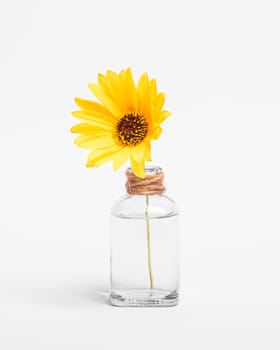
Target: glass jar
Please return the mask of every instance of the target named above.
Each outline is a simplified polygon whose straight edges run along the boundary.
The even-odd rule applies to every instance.
[[[176,204],[172,199],[163,194],[165,189],[162,182],[163,174],[161,167],[145,167],[146,179],[141,179],[135,176],[129,167],[126,173],[128,178],[126,186],[128,194],[119,199],[113,207],[111,214],[111,287],[110,300],[112,305],[119,306],[177,306],[178,300],[179,260],[178,213]]]

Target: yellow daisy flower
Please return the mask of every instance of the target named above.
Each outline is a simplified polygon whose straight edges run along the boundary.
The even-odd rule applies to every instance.
[[[168,111],[162,109],[165,101],[165,94],[157,91],[156,79],[149,80],[147,72],[142,74],[136,87],[130,67],[125,70],[121,70],[119,74],[109,70],[105,74],[107,75],[98,74],[98,84],[93,83],[89,84],[89,89],[101,103],[89,100],[75,98],[75,102],[79,106],[81,110],[72,112],[72,115],[83,122],[72,127],[71,132],[81,134],[74,141],[79,147],[92,150],[88,155],[86,167],[97,167],[108,161],[113,161],[114,170],[119,169],[129,158],[134,174],[141,178],[145,178],[145,162],[151,161],[151,140],[157,140],[162,132],[161,123],[172,114]]]

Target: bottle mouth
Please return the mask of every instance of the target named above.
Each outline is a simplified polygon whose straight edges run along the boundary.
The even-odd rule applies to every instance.
[[[152,176],[156,175],[164,173],[163,172],[162,168],[160,166],[152,165],[146,165],[144,170],[145,170],[146,175],[148,176]],[[127,170],[128,173],[133,174],[133,172],[132,167],[128,167]]]
[[[145,170],[146,176],[145,178],[140,178],[135,175],[131,167],[127,169],[126,173],[127,177],[126,189],[128,194],[137,195],[145,195],[162,194],[165,190],[163,183],[164,174],[161,167],[155,166],[149,165],[151,166],[145,166]]]

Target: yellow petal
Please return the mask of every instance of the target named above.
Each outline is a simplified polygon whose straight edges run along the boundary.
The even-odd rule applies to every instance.
[[[156,121],[159,125],[160,124],[164,121],[170,116],[173,114],[170,111],[164,110],[160,112]]]
[[[119,75],[115,73],[115,72],[111,70],[107,70],[106,74],[108,78],[110,81],[111,84],[112,82],[112,81],[116,83],[119,87],[120,82]]]
[[[153,107],[157,110],[159,111],[160,110],[163,108],[165,101],[165,94],[163,93],[159,93],[155,98],[153,103]]]
[[[151,101],[154,101],[155,97],[156,99],[157,93],[157,86],[155,78],[154,80],[153,78],[150,82],[150,87]]]
[[[99,114],[107,115],[108,116],[112,118],[113,117],[114,117],[112,113],[104,106],[101,104],[91,100],[82,99],[78,98],[75,98],[75,103],[82,109],[86,111],[93,112]]]
[[[106,76],[102,74],[98,74],[98,81],[99,85],[102,89],[105,95],[110,101],[118,110],[119,108],[119,113],[121,112],[119,94],[119,87],[121,86],[116,85],[113,81],[113,84],[109,76]]]
[[[152,161],[151,154],[151,146],[150,142],[146,142],[145,155],[144,154],[145,161],[150,162]]]
[[[143,95],[147,85],[148,85],[148,75],[146,72],[142,74],[139,79],[137,88],[138,92],[138,108],[142,110],[143,109],[144,99]]]
[[[141,110],[146,119],[149,119],[151,110],[151,91],[147,73],[144,73],[140,78],[138,85],[138,91],[141,96]]]
[[[114,155],[113,162],[113,166],[114,170],[117,170],[126,162],[130,155],[131,151],[132,150],[128,147],[124,147],[118,152]]]
[[[112,119],[106,115],[85,111],[75,111],[71,114],[75,117],[80,120],[95,126],[101,127],[105,129],[112,130],[114,124]]]
[[[90,135],[92,134],[88,135],[82,135],[76,138],[74,142],[75,144],[84,149],[94,149],[92,148],[99,149],[103,149],[114,145],[115,141],[113,140],[111,135],[107,134],[96,134]]]
[[[155,129],[152,135],[152,139],[157,140],[160,136],[162,132],[163,131],[161,127],[159,127]]]
[[[138,111],[137,106],[138,102],[137,99],[137,92],[135,84],[133,78],[131,70],[131,68],[128,68],[125,72],[125,83],[124,90],[128,92],[126,95],[126,108],[127,108],[126,112],[133,112]]]
[[[144,142],[143,142],[138,145],[132,148],[131,152],[131,156],[133,157],[136,162],[138,162],[142,161],[143,158],[144,160],[145,150],[146,146]]]
[[[98,84],[89,84],[88,86],[91,91],[109,110],[114,116],[119,117],[122,113],[119,107],[110,96],[109,97],[105,91],[104,92],[103,86],[102,86]]]
[[[87,134],[104,133],[109,132],[106,129],[89,124],[85,123],[81,123],[73,126],[70,131],[73,133]]]
[[[155,125],[159,125],[165,121],[166,119],[172,115],[171,112],[164,110],[165,111],[160,111],[152,110],[153,121]]]
[[[112,95],[116,96],[115,103],[117,98],[117,105],[118,105],[121,112],[123,114],[127,112],[126,107],[127,92],[124,88],[123,83],[120,78],[117,74],[110,70],[108,70],[107,73],[107,77],[110,87]]]
[[[131,155],[130,159],[133,172],[135,175],[141,178],[145,178],[146,177],[145,170],[145,164],[144,159],[140,162],[136,162]]]
[[[89,167],[97,167],[106,162],[112,159],[113,155],[120,150],[120,147],[115,145],[102,150],[94,150],[88,154],[86,166]]]
[[[95,160],[95,167],[97,168],[103,164],[107,162],[112,160],[114,158],[114,154],[117,152],[113,152],[109,154],[108,154],[98,158],[98,159]]]
[[[98,75],[98,80],[99,84],[102,88],[106,96],[111,100],[115,107],[117,107],[118,113],[117,117],[127,112],[127,106],[129,103],[130,98],[128,97],[133,93],[131,86],[126,86],[126,80],[122,79],[117,75],[113,75],[111,71],[107,71],[107,75],[105,76],[101,74]]]
[[[148,75],[146,72],[142,74],[139,79],[138,84],[138,89],[141,94],[142,94],[144,89],[148,83],[149,79],[148,80]]]

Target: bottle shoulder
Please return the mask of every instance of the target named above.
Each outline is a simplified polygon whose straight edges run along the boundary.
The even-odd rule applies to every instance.
[[[163,194],[159,195],[151,195],[147,196],[143,195],[125,195],[117,200],[113,206],[111,211],[111,215],[122,218],[135,218],[144,219],[148,211],[149,218],[163,218],[178,215],[178,208],[174,200],[167,196]]]

